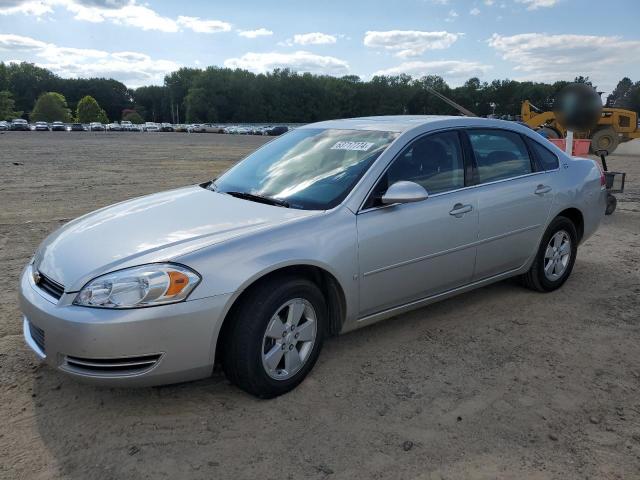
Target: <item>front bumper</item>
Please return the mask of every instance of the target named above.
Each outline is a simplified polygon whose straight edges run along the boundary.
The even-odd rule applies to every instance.
[[[231,294],[227,294],[162,306],[135,309],[117,310],[82,307],[71,304],[76,294],[65,294],[57,301],[43,292],[33,283],[30,265],[21,275],[19,300],[23,316],[23,331],[26,342],[36,354],[52,367],[83,380],[110,386],[146,386],[166,384],[205,378],[210,375],[214,364],[216,342]]]

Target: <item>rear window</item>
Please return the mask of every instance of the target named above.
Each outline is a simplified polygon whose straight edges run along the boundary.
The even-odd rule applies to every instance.
[[[468,135],[475,156],[479,183],[484,183],[511,178],[532,173],[532,165],[526,145],[519,134],[512,132],[500,130],[469,130]]]

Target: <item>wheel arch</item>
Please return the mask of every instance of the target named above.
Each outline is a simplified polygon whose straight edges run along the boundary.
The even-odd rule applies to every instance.
[[[231,299],[230,306],[227,310],[216,340],[216,358],[220,351],[220,346],[223,341],[232,322],[233,315],[238,307],[254,288],[263,283],[270,280],[276,280],[280,277],[289,276],[296,276],[305,278],[313,282],[319,287],[327,302],[328,330],[328,335],[337,335],[341,330],[346,318],[347,302],[344,288],[333,273],[322,266],[311,263],[294,263],[277,266],[265,271],[261,272],[250,279],[239,289],[236,295]]]
[[[558,213],[554,218],[561,216],[565,217],[572,221],[576,229],[576,232],[578,236],[578,244],[582,240],[584,233],[584,216],[579,209],[574,207],[570,207],[563,210]]]

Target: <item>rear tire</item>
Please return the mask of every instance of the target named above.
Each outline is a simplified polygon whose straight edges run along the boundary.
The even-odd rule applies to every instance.
[[[572,221],[565,217],[559,216],[554,219],[546,230],[533,263],[527,273],[522,276],[523,285],[528,288],[541,292],[550,292],[559,288],[563,285],[570,275],[574,264],[577,252],[577,234],[575,226]]]
[[[606,127],[596,131],[591,138],[591,152],[594,153],[600,150],[607,150],[608,154],[612,154],[618,146],[620,142],[619,136],[613,128]]]
[[[247,392],[261,398],[272,398],[286,393],[301,383],[314,366],[322,347],[327,324],[326,304],[323,295],[316,284],[304,278],[294,277],[280,277],[258,285],[243,298],[239,307],[228,321],[232,322],[223,339],[222,365],[228,380]]]
[[[607,201],[606,206],[605,215],[611,215],[615,212],[617,205],[617,200],[615,196],[609,193],[607,196]]]

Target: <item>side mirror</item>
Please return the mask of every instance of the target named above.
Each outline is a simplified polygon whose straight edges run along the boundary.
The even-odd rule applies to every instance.
[[[422,201],[428,198],[428,192],[420,185],[414,182],[408,181],[398,181],[390,186],[381,198],[382,203],[386,205],[410,203]]]

